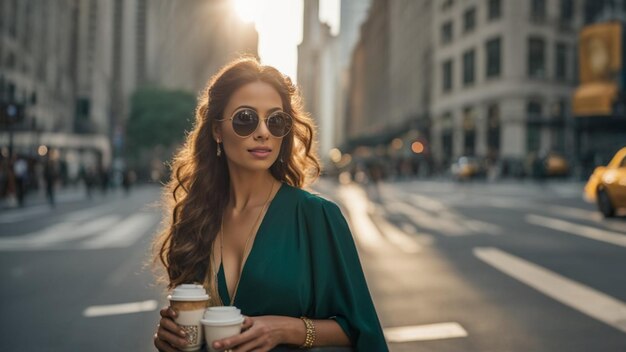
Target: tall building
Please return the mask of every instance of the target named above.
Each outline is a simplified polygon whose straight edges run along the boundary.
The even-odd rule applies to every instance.
[[[342,0],[340,3],[340,28],[339,32],[340,50],[340,64],[341,68],[345,68],[349,67],[352,54],[355,46],[359,39],[360,28],[367,16],[372,0]]]
[[[253,23],[245,23],[238,17],[231,0],[188,0],[184,1],[154,0],[149,2],[148,29],[148,69],[147,78],[150,83],[173,89],[180,89],[196,93],[204,87],[211,76],[230,60],[242,54],[252,55],[258,58],[258,35]]]
[[[357,43],[359,39],[361,25],[366,19],[369,8],[371,4],[371,0],[343,0],[340,4],[340,15],[339,46],[339,93],[336,106],[335,131],[334,146],[340,146],[346,143],[346,134],[345,130],[348,111],[350,76],[350,69],[351,59]]]
[[[62,159],[68,162],[69,172],[77,173],[83,157],[90,160],[101,158],[106,159],[111,155],[107,136],[99,132],[106,129],[107,120],[106,111],[108,93],[97,92],[96,110],[88,108],[91,95],[94,90],[100,89],[101,70],[95,73],[95,63],[99,58],[99,48],[89,41],[96,42],[105,35],[105,29],[99,26],[95,1],[62,0],[42,1],[0,1],[0,101],[4,115],[8,115],[11,106],[18,107],[17,122],[0,125],[0,142],[3,158],[12,155],[37,156],[40,144],[57,149]],[[90,135],[75,135],[76,128]]]
[[[338,39],[332,35],[328,24],[319,21],[319,0],[305,0],[304,5],[303,32],[303,41],[298,47],[298,84],[303,94],[306,110],[312,115],[318,126],[319,136],[319,152],[323,161],[328,161],[328,153],[335,145],[336,126],[338,119],[339,88]]]
[[[433,6],[434,36],[434,77],[432,110],[433,120],[433,145],[438,163],[446,168],[452,160],[463,155],[485,157],[493,161],[501,160],[504,173],[520,174],[527,159],[551,151],[565,152],[572,141],[566,134],[573,90],[576,79],[576,50],[577,32],[583,21],[583,2],[579,0],[538,0],[528,1],[494,0],[472,0],[462,1],[445,0]]]
[[[416,153],[412,143],[418,142],[429,147],[431,120],[430,116],[432,81],[433,49],[432,44],[432,8],[434,1],[428,0],[415,1],[403,0],[374,0],[367,17],[361,28],[359,41],[353,53],[349,87],[349,96],[347,105],[346,136],[344,151],[355,152],[357,159],[380,158],[385,157],[386,162],[396,163],[420,160],[430,165],[430,148],[423,148]]]
[[[390,100],[390,32],[389,13],[392,0],[373,0],[368,16],[360,29],[360,38],[353,53],[349,88],[348,109],[346,123],[346,133],[347,147],[371,142],[371,138],[377,139],[388,131],[392,124],[389,112]]]
[[[241,24],[228,0],[191,0],[182,2],[161,0],[24,0],[20,1],[0,1],[0,100],[3,121],[10,110],[21,118],[10,125],[0,122],[0,147],[5,158],[13,148],[15,154],[37,156],[41,144],[57,150],[61,159],[67,161],[71,176],[77,176],[80,166],[110,167],[124,147],[124,129],[130,110],[130,98],[137,88],[145,83],[197,92],[217,69],[239,53],[257,54],[258,35],[251,24]]]
[[[432,39],[432,9],[436,1],[428,0],[415,1],[409,0],[394,0],[389,2],[389,105],[386,119],[389,121],[389,127],[394,130],[403,144],[396,153],[403,157],[413,156],[413,152],[410,147],[413,141],[419,141],[424,145],[430,146],[430,134],[431,118],[430,114],[432,87],[433,50]],[[430,148],[423,154],[429,156]]]

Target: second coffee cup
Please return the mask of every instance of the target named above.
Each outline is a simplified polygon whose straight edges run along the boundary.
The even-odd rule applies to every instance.
[[[211,347],[214,341],[229,337],[234,336],[240,333],[243,325],[244,318],[240,310],[232,306],[222,306],[218,307],[211,307],[207,308],[201,321],[204,331],[204,337],[210,352],[215,352],[219,351]]]

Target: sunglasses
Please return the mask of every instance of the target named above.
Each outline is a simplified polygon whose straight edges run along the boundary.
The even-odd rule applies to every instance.
[[[234,112],[232,116],[229,118],[222,119],[217,121],[231,120],[233,129],[236,134],[241,137],[247,137],[254,133],[258,127],[260,118],[257,112],[248,108],[244,108]],[[282,111],[277,111],[272,113],[264,119],[267,127],[272,136],[279,138],[286,136],[290,131],[292,127],[292,117],[288,114]]]

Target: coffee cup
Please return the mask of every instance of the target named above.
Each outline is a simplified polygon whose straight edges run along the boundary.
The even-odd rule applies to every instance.
[[[219,351],[213,348],[212,344],[217,340],[237,335],[240,333],[243,325],[244,318],[240,310],[232,306],[223,306],[219,307],[210,307],[206,309],[201,323],[203,326],[205,340],[210,352],[216,352]]]
[[[167,297],[170,302],[170,306],[178,312],[175,322],[180,325],[181,329],[185,331],[188,345],[181,350],[186,351],[196,351],[200,350],[204,341],[202,326],[200,322],[209,303],[209,296],[202,285],[190,284],[183,284],[174,288],[171,294]]]

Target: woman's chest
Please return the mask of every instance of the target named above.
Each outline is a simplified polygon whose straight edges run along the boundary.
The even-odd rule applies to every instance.
[[[311,269],[310,264],[309,249],[303,235],[299,233],[297,227],[287,221],[278,221],[275,226],[269,226],[258,234],[249,256],[244,266],[234,304],[240,308],[245,314],[254,315],[287,315],[296,316],[307,311],[312,301]],[[221,297],[225,303],[230,300],[225,297]],[[220,291],[221,296],[225,296],[226,292]]]

